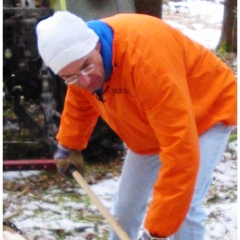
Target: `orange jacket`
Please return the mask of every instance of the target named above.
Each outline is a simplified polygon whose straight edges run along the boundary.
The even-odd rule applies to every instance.
[[[69,86],[66,97],[65,105],[57,138],[61,144],[71,149],[82,149],[86,147],[92,131],[99,115],[114,129],[131,150],[140,154],[160,153],[162,167],[154,187],[153,198],[146,217],[145,226],[153,235],[162,236],[168,236],[177,231],[184,219],[189,207],[194,189],[199,163],[199,155],[198,136],[220,121],[227,125],[236,125],[236,80],[231,70],[212,53],[201,45],[191,40],[159,19],[147,16],[134,14],[119,14],[102,20],[112,27],[114,32],[112,65],[113,69],[110,80],[104,83],[104,102],[100,102],[94,94],[73,86]]]

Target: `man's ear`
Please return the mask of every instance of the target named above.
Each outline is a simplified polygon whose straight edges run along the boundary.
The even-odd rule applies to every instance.
[[[96,50],[99,51],[101,50],[101,43],[99,41],[96,46]]]

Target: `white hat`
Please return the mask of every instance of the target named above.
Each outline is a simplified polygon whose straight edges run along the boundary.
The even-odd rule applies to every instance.
[[[82,19],[71,13],[67,11],[58,11],[52,16],[46,19],[41,21],[37,26],[36,30],[38,39],[38,49],[41,56],[46,65],[51,68],[54,72],[56,74],[62,69],[72,62],[81,58],[85,56],[89,53],[95,48],[99,38],[92,29],[90,29],[87,25]]]

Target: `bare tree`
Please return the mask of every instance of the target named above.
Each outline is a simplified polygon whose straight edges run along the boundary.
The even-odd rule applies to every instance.
[[[134,0],[136,12],[138,13],[150,15],[160,18],[162,18],[162,0]]]
[[[237,0],[225,0],[224,14],[223,21],[221,36],[220,41],[217,47],[217,51],[229,52],[233,52],[236,53],[237,51]]]

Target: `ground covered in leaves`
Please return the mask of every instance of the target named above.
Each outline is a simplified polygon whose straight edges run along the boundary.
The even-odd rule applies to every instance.
[[[105,240],[109,239],[109,226],[85,193],[79,186],[74,179],[65,179],[59,176],[58,172],[5,172],[3,178],[3,218],[12,222],[22,231],[24,236],[29,240],[78,239],[86,239]],[[237,151],[236,132],[233,132],[229,140],[228,147],[223,157],[221,162],[215,171],[213,177],[213,181],[204,204],[208,219],[206,224],[207,230],[206,240],[215,239],[237,239],[236,232],[236,218],[237,184],[236,178],[237,166]],[[85,178],[91,187],[106,207],[110,209],[112,205],[112,199],[117,188],[122,165],[122,158],[105,164],[86,165],[86,169]]]
[[[63,178],[56,172],[9,172],[5,174],[3,185],[3,211],[4,219],[13,222],[22,231],[24,236],[29,240],[44,239],[44,240],[53,239],[108,239],[109,228],[106,222],[74,179],[71,178],[67,179]],[[122,160],[120,159],[103,164],[86,164],[85,169],[85,180],[91,185],[101,181],[108,181],[108,184],[106,185],[107,191],[116,191],[117,180],[121,170]],[[105,200],[111,202],[112,198],[112,193],[104,196]],[[99,190],[106,194],[104,190],[100,186]]]

